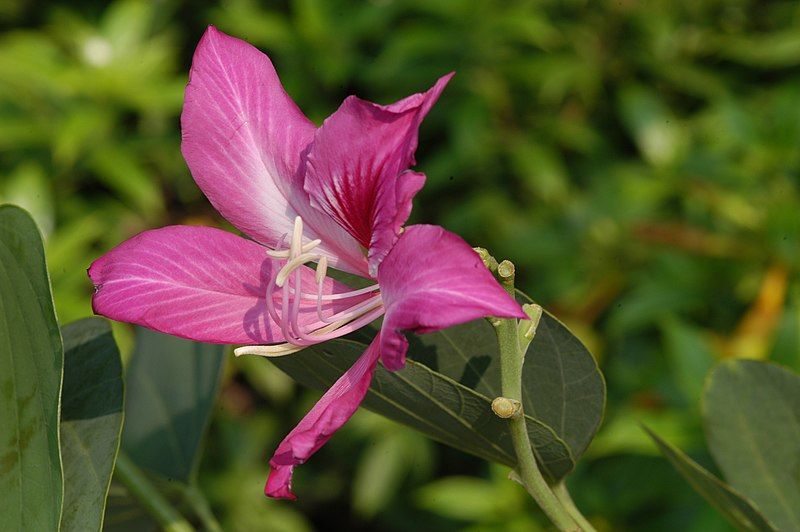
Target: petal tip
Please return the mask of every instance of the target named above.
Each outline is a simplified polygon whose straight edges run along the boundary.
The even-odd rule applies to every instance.
[[[227,35],[222,32],[215,26],[213,24],[209,24],[203,34],[201,38],[200,43],[204,42],[207,39],[217,38],[221,36]]]
[[[293,470],[293,466],[276,466],[271,464],[270,472],[264,488],[264,492],[265,496],[275,499],[281,499],[295,501],[298,497],[291,491],[291,483]]]

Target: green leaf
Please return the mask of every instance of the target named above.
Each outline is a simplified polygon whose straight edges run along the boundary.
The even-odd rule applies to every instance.
[[[710,375],[704,399],[704,419],[710,451],[729,483],[752,500],[779,530],[800,530],[800,434],[800,376],[776,365],[750,360],[732,360],[718,365]]]
[[[123,392],[122,369],[119,353],[108,322],[99,318],[87,318],[70,324],[63,328],[65,359],[61,417],[61,446],[64,469],[64,508],[61,519],[61,531],[76,531],[101,530],[107,497],[119,445],[123,418]]]
[[[59,448],[59,403],[63,366],[62,342],[55,315],[41,236],[33,220],[27,212],[15,206],[0,206],[0,495],[0,530],[58,530],[63,498],[62,472]]]
[[[564,324],[544,310],[535,336],[527,352],[523,369],[523,400],[525,411],[538,420],[553,428],[560,437],[569,445],[576,461],[585,451],[597,432],[602,421],[605,406],[606,392],[605,381],[593,356],[578,338]],[[523,302],[534,303],[529,297],[519,292],[518,296]]]
[[[514,467],[516,460],[506,422],[491,412],[491,398],[465,386],[417,361],[409,358],[405,369],[392,373],[378,366],[363,406],[389,418],[409,426],[438,441],[485,459]],[[366,345],[355,340],[338,339],[310,347],[291,356],[270,359],[274,364],[304,385],[318,389],[327,389],[345,372],[366,349]],[[528,416],[528,429],[540,463],[546,474],[552,478],[562,478],[575,466],[568,446],[548,426]]]
[[[535,338],[527,350],[523,372],[523,404],[525,412],[538,421],[551,427],[562,440],[567,443],[575,460],[583,454],[596,433],[602,419],[605,401],[605,384],[595,360],[586,348],[561,322],[545,311],[542,315]],[[494,330],[486,320],[481,319],[429,334],[408,336],[410,344],[409,357],[491,399],[501,395],[499,353]],[[518,291],[518,299],[524,303],[533,303],[527,295]]]
[[[125,414],[126,421],[123,433],[123,448],[137,465],[167,478],[189,483],[193,480],[197,468],[201,441],[206,428],[219,384],[223,359],[223,346],[198,343],[138,328],[135,351],[127,371],[127,384]]]
[[[647,427],[643,427],[655,443],[659,450],[690,485],[739,530],[750,531],[770,531],[775,530],[755,507],[752,502],[702,467],[679,449],[664,441]]]

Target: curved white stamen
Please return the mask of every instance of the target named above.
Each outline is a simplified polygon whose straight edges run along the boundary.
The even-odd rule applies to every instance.
[[[339,326],[330,332],[325,334],[320,334],[318,330],[313,334],[307,335],[310,339],[308,345],[311,345],[343,336],[360,328],[370,323],[384,314],[384,308],[380,306],[369,312],[363,314],[357,319],[345,323],[345,325],[340,325],[340,321],[333,325]]]
[[[382,299],[380,295],[377,295],[359,303],[354,306],[347,309],[331,315],[327,317],[322,316],[319,304],[318,307],[318,316],[320,320],[325,323],[344,322],[353,319],[358,318],[360,315],[370,311],[379,306],[382,305]]]
[[[289,262],[279,271],[275,281],[275,285],[282,288],[282,294],[281,317],[280,324],[282,333],[284,337],[289,343],[293,343],[294,335],[291,329],[291,320],[286,318],[291,315],[292,300],[289,293],[289,286],[284,283],[287,276],[292,270],[286,267],[300,255],[300,249],[302,246],[302,234],[303,224],[301,216],[297,216],[294,221],[293,232],[289,250]],[[297,290],[301,291],[301,287],[295,282]],[[294,268],[298,268],[301,264],[297,264]],[[281,282],[282,273],[284,278]]]
[[[275,284],[279,287],[283,287],[290,274],[295,271],[299,271],[299,267],[313,260],[321,258],[319,255],[312,253],[304,253],[294,257],[285,264],[278,273],[276,279]]]
[[[279,249],[286,243],[285,235],[275,250],[268,250],[267,255],[276,260],[286,260],[279,269],[273,262],[268,288],[265,295],[267,311],[271,319],[279,326],[286,342],[272,345],[242,346],[233,351],[238,356],[249,354],[270,357],[289,355],[311,345],[348,334],[379,317],[384,313],[383,303],[378,284],[355,290],[332,294],[323,294],[328,266],[328,258],[312,251],[322,243],[318,238],[303,245],[303,219],[298,216],[295,220],[289,249]],[[315,274],[316,294],[304,293],[302,285],[303,277],[302,266],[311,261],[319,261]],[[316,301],[317,323],[303,325],[299,323],[302,299]],[[331,302],[367,295],[373,294],[342,311],[335,312],[332,303],[328,311],[330,316],[324,317],[322,301]],[[275,288],[281,288],[280,313],[275,304]]]
[[[291,299],[288,291],[289,287],[288,285],[284,285],[281,291],[282,295],[281,304],[281,318],[279,322],[280,324],[282,333],[285,339],[292,344],[293,336],[290,331],[290,320],[286,318],[290,315]]]
[[[296,340],[302,335],[298,324],[298,320],[301,298],[297,297],[292,298],[291,312],[289,320],[290,326],[290,330],[292,331],[293,337],[291,342],[300,344]],[[294,283],[298,291],[301,291],[302,280],[300,267],[295,270]]]
[[[274,299],[274,292],[273,288],[275,285],[275,281],[277,276],[278,270],[273,263],[271,270],[270,280],[269,281],[265,296],[265,301],[269,316],[276,323],[280,323],[281,319],[275,308]],[[281,246],[285,241],[285,235],[280,242]]]
[[[322,313],[322,301],[323,285],[327,269],[327,257],[322,257],[318,264],[315,274],[317,285],[317,301],[316,305],[317,311],[317,315],[320,321],[327,322]],[[302,293],[298,291],[300,298],[302,298]]]
[[[327,294],[321,294],[301,293],[300,295],[302,299],[311,300],[317,300],[320,296],[323,301],[328,301],[346,299],[352,298],[361,295],[376,291],[380,288],[378,284],[374,284],[364,288],[346,292]],[[293,296],[297,293],[293,288],[289,288]]]

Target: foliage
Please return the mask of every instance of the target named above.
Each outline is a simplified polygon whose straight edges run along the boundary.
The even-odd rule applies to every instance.
[[[91,314],[85,269],[90,260],[137,231],[170,223],[218,223],[188,174],[179,152],[178,114],[192,50],[207,23],[248,39],[270,53],[290,93],[315,121],[323,119],[349,92],[384,102],[427,87],[436,76],[453,69],[458,73],[424,125],[417,159],[429,182],[415,203],[415,220],[442,224],[517,264],[518,284],[573,329],[598,358],[610,391],[605,424],[569,483],[595,524],[615,529],[715,529],[721,520],[683,485],[637,425],[642,422],[708,467],[699,405],[704,374],[723,357],[769,359],[800,371],[800,182],[797,7],[784,2],[658,0],[653,2],[484,0],[355,2],[342,0],[152,2],[117,0],[106,7],[87,1],[39,4],[10,0],[0,4],[0,200],[26,206],[42,229],[58,318],[63,324]],[[268,454],[316,396],[298,388],[270,365],[238,360],[227,367],[198,481],[227,529],[306,530],[327,525],[353,529],[459,529],[468,523],[483,529],[531,529],[532,506],[509,497],[507,521],[454,512],[450,498],[430,499],[427,486],[474,494],[476,487],[460,477],[476,474],[503,501],[506,479],[479,461],[430,442],[363,411],[297,477],[312,490],[296,507],[262,500],[260,493]],[[116,328],[125,355],[131,350],[131,331]]]
[[[793,530],[800,524],[800,480],[795,473],[794,466],[800,453],[800,375],[777,365],[749,360],[721,362],[709,375],[703,397],[704,423],[711,452],[729,484],[723,482],[694,462],[679,450],[670,445],[648,430],[661,451],[696,490],[718,509],[740,530]]]
[[[15,206],[0,206],[0,269],[4,283],[0,288],[3,304],[1,367],[3,398],[0,419],[3,437],[0,441],[0,488],[3,494],[1,525],[8,530],[44,529],[49,530],[101,530],[105,504],[119,443],[122,418],[122,383],[119,353],[107,323],[98,319],[88,319],[68,325],[60,334],[56,323],[40,235],[31,216]]]

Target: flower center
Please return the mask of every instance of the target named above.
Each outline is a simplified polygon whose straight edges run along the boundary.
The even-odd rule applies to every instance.
[[[236,356],[251,354],[270,357],[287,355],[298,351],[308,346],[345,335],[367,324],[382,315],[384,310],[378,284],[343,293],[324,294],[327,265],[327,257],[315,251],[322,241],[318,239],[302,244],[303,222],[299,215],[295,220],[291,241],[288,248],[283,248],[286,236],[276,250],[268,250],[267,255],[284,264],[278,269],[274,263],[266,295],[266,307],[272,321],[279,325],[286,342],[275,345],[244,346],[233,350]],[[302,267],[310,262],[317,262],[314,293],[304,292],[302,284]],[[316,320],[309,324],[301,324],[299,319],[303,300],[308,302],[316,300]],[[334,311],[334,301],[341,301],[357,299],[352,305],[338,311]],[[279,305],[276,305],[276,293],[279,289],[280,293]],[[307,302],[304,310],[309,310]]]

